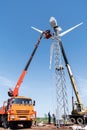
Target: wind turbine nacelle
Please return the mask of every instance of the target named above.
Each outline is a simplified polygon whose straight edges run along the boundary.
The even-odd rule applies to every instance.
[[[61,31],[62,31],[61,27],[58,27],[56,19],[53,17],[51,17],[49,21],[51,26],[52,26],[54,30]]]
[[[49,21],[51,25],[53,28],[57,27],[57,22],[55,18],[53,17],[51,17]]]

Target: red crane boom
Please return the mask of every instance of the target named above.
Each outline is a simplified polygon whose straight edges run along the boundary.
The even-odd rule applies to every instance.
[[[18,96],[18,91],[23,80],[25,76],[31,62],[38,47],[43,36],[43,34],[46,39],[47,39],[51,37],[52,36],[50,32],[50,30],[47,30],[43,32],[40,36],[38,40],[32,53],[31,56],[30,56],[28,61],[24,69],[21,74],[15,87],[13,91],[10,89],[9,88],[8,95],[11,97]]]

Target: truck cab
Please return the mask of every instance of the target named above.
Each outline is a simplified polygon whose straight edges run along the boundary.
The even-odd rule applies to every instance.
[[[34,104],[31,98],[27,98],[23,96],[16,96],[18,97],[13,97],[8,99],[7,104],[7,106],[5,103],[4,109],[5,107],[5,112],[2,116],[1,119],[2,119],[1,121],[3,125],[5,128],[9,126],[12,128],[16,127],[15,126],[16,123],[16,126],[20,124],[23,125],[24,128],[31,128],[32,124],[32,123],[36,118],[36,112],[34,110],[35,101],[34,100]]]

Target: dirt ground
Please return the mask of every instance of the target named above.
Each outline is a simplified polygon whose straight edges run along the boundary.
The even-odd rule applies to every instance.
[[[52,125],[47,125],[45,126],[39,126],[33,127],[29,129],[30,128],[23,129],[25,128],[20,127],[17,129],[12,129],[15,130],[72,130],[72,129],[66,126],[58,128],[56,126]],[[8,128],[9,129],[5,129],[1,127],[0,126],[0,130],[12,130]]]

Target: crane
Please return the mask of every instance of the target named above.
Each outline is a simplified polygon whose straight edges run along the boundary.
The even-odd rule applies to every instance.
[[[11,90],[11,88],[8,92],[8,95],[11,97],[5,101],[4,102],[2,107],[0,107],[0,125],[3,125],[4,128],[9,128],[7,127],[13,128],[17,127],[20,124],[22,124],[24,128],[31,128],[32,124],[32,122],[36,120],[36,111],[34,109],[35,103],[36,102],[31,100],[33,99],[23,96],[19,96],[19,89],[21,85],[29,67],[32,60],[39,45],[41,40],[43,37],[47,39],[49,39],[51,37],[51,33],[50,30],[47,30],[43,32],[40,36],[30,56],[27,63],[24,68],[17,82],[15,88],[14,86],[14,90]]]
[[[40,36],[36,44],[34,49],[31,54],[31,56],[30,56],[28,61],[26,65],[19,78],[15,87],[14,86],[14,90],[9,89],[8,94],[11,98],[12,97],[18,96],[18,91],[21,85],[21,83],[22,83],[24,78],[26,74],[30,64],[33,58],[38,47],[43,36],[44,36],[44,38],[48,39],[52,36],[50,30],[47,30],[43,32]]]
[[[76,105],[75,103],[76,107],[75,109],[73,98],[72,96],[72,113],[73,114],[69,115],[71,122],[81,124],[79,123],[83,124],[84,120],[85,113],[87,110],[84,111],[82,102],[77,88],[73,74],[70,66],[67,58],[66,55],[65,51],[62,44],[61,40],[59,40],[59,43],[62,54],[64,59],[67,70],[69,75],[72,86],[74,90],[74,91],[77,101]]]

